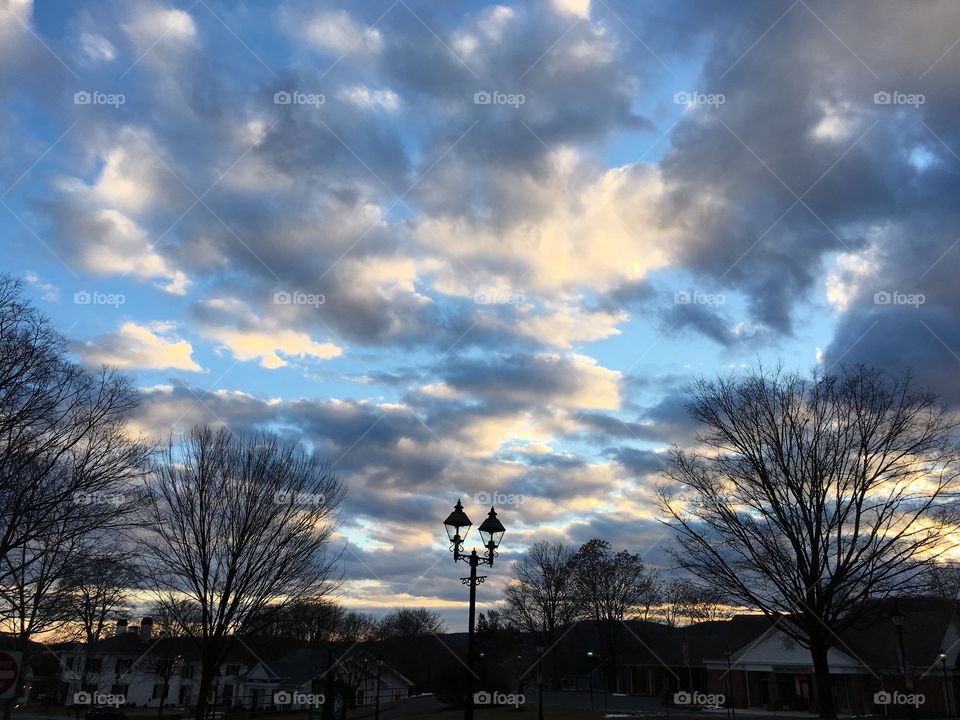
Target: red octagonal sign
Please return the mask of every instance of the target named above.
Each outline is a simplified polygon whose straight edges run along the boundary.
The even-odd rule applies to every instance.
[[[11,651],[0,651],[0,699],[11,698],[15,696],[22,657],[22,653]]]

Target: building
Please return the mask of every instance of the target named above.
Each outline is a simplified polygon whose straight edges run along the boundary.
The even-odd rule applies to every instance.
[[[627,693],[661,697],[666,703],[680,700],[722,697],[728,706],[781,711],[816,711],[819,705],[811,655],[781,629],[787,618],[776,619],[758,615],[739,615],[730,620],[700,623],[684,628],[671,628],[653,623],[628,623],[629,631],[623,637],[623,664],[618,677]],[[833,685],[834,702],[838,712],[847,714],[931,717],[956,716],[957,709],[960,644],[960,616],[956,602],[931,598],[915,598],[874,604],[838,637],[828,656]],[[900,628],[894,624],[892,614],[902,617]]]
[[[126,706],[159,708],[160,704],[178,708],[190,708],[197,703],[201,669],[200,648],[192,638],[154,637],[151,618],[144,618],[139,626],[129,626],[125,620],[118,621],[114,635],[90,644],[73,643],[61,649],[62,672],[58,701],[68,705],[79,703],[108,704],[122,697]],[[232,644],[215,680],[208,701],[222,707],[254,709],[274,709],[282,705],[290,709],[303,709],[329,689],[325,682],[331,650],[325,647],[291,647],[296,644],[288,641],[255,642],[238,639]],[[337,660],[333,675],[338,695],[348,704],[373,704],[376,696],[377,658],[355,646]],[[408,697],[413,683],[389,664],[383,663],[380,669],[380,702]]]

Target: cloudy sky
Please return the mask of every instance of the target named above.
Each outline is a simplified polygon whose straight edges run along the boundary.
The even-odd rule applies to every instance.
[[[723,3],[616,0],[535,0],[511,4],[393,0],[310,2],[0,0],[0,234],[4,268],[24,278],[31,296],[65,334],[80,362],[117,365],[133,374],[145,398],[134,424],[159,439],[203,421],[267,428],[311,443],[350,485],[340,537],[347,603],[378,614],[397,604],[436,606],[455,628],[464,626],[463,593],[439,524],[459,496],[477,524],[493,497],[507,527],[504,561],[540,537],[578,543],[597,535],[660,563],[667,542],[650,503],[663,449],[694,436],[683,410],[682,386],[692,378],[780,360],[800,369],[861,361],[892,368],[910,366],[952,400],[959,400],[960,124],[960,6],[952,0],[764,0]],[[506,563],[480,589],[482,607],[498,598]]]

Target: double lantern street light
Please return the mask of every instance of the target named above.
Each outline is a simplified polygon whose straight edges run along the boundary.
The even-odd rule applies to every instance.
[[[459,498],[454,509],[443,523],[450,543],[455,562],[463,561],[469,564],[471,576],[461,579],[461,583],[469,585],[469,608],[467,662],[467,692],[464,716],[465,720],[473,720],[473,700],[474,654],[476,588],[487,576],[477,576],[477,567],[482,564],[492,566],[505,529],[497,517],[496,510],[492,506],[487,517],[478,528],[486,552],[480,556],[475,548],[469,554],[463,553],[463,544],[472,523],[464,510]]]

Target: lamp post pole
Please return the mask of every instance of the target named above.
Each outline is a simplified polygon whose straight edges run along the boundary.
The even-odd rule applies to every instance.
[[[485,576],[478,577],[477,570],[480,558],[474,548],[468,558],[470,569],[470,576],[461,580],[469,583],[468,647],[467,652],[467,665],[468,669],[467,682],[467,693],[465,713],[465,720],[473,720],[473,706],[474,700],[473,691],[474,661],[476,586],[485,580]]]
[[[381,674],[383,662],[382,658],[378,656],[377,661],[376,695],[375,700],[375,720],[380,720],[380,705],[381,683]]]
[[[732,674],[731,653],[728,649],[726,656],[728,668],[727,678],[728,686],[730,693],[730,711],[732,716],[732,720],[736,720],[735,698]]]
[[[469,554],[462,552],[464,540],[472,524],[459,499],[453,510],[444,522],[454,558],[454,562],[461,561],[466,562],[470,568],[470,577],[461,578],[461,583],[469,585],[469,601],[467,663],[467,696],[465,700],[464,716],[465,720],[473,720],[474,700],[473,690],[474,666],[476,586],[485,581],[486,576],[478,576],[477,567],[482,564],[492,566],[505,529],[497,517],[495,509],[491,507],[487,517],[478,529],[486,551],[481,557],[474,548]]]
[[[903,626],[905,617],[899,607],[898,603],[895,602],[891,612],[891,620],[897,630],[902,673],[905,687],[908,692],[913,690],[913,685],[912,677],[909,672],[909,666],[904,643],[903,634]],[[914,705],[908,705],[908,714],[911,719],[915,717]]]
[[[945,710],[947,717],[953,717],[954,713],[952,711],[950,699],[950,692],[947,674],[946,662],[947,654],[945,650],[941,649],[938,654],[942,667],[943,684],[944,690]]]
[[[544,651],[544,647],[543,644],[538,644],[537,648],[538,656],[538,667],[537,671],[538,691],[538,720],[544,720],[543,709],[543,678],[542,663]]]

